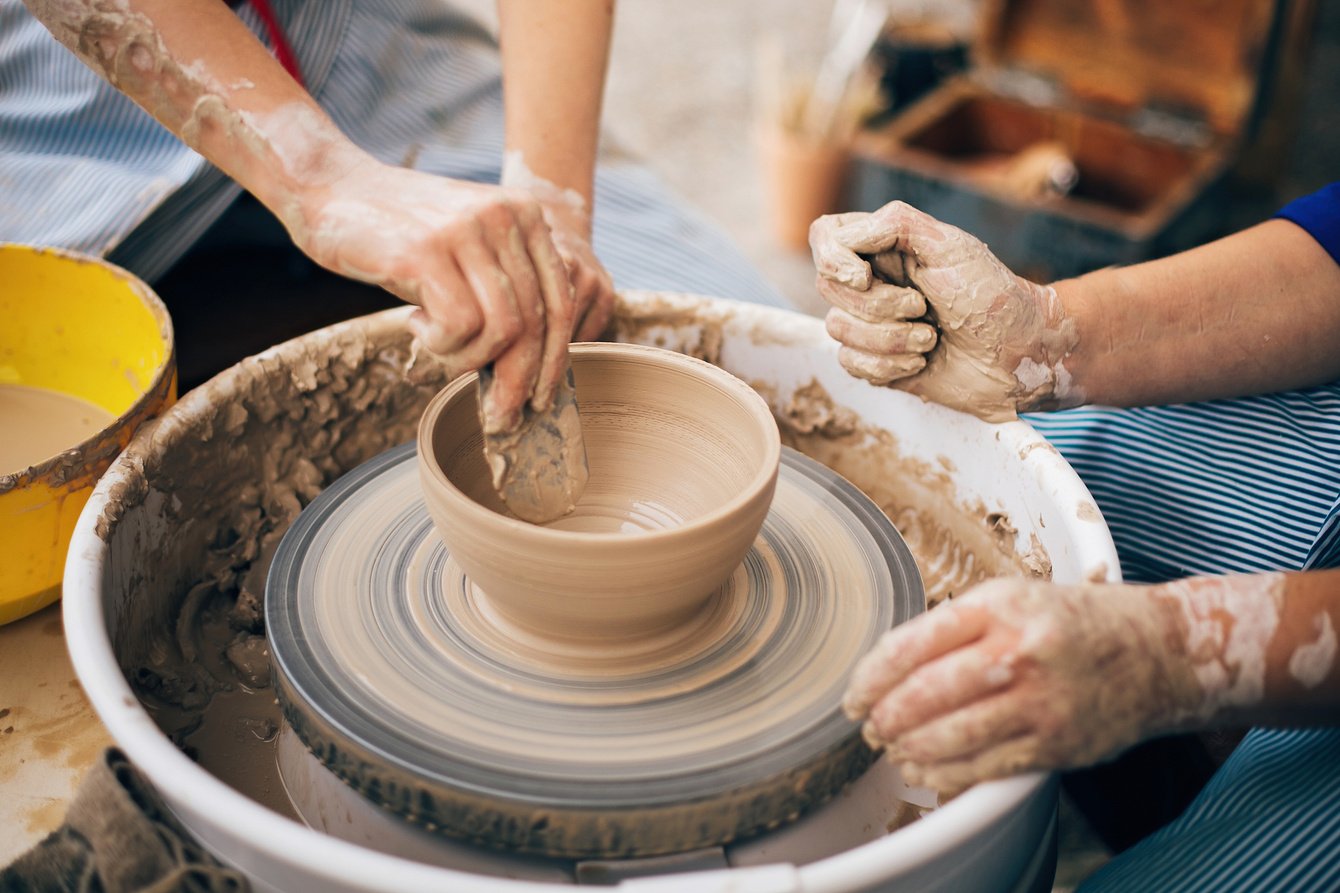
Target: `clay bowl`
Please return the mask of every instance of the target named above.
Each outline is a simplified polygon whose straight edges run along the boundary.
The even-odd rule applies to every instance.
[[[418,432],[419,468],[426,501],[438,533],[477,590],[503,620],[544,636],[598,638],[660,633],[690,616],[733,573],[757,536],[773,498],[780,457],[780,434],[767,402],[741,380],[713,365],[675,352],[629,344],[574,344],[571,355],[590,470],[588,485],[570,516],[537,526],[511,516],[493,490],[483,454],[474,374],[455,379],[427,405]]]

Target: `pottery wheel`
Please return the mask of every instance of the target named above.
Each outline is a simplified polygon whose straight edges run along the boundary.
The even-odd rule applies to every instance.
[[[413,821],[471,841],[520,851],[572,857],[628,857],[712,846],[783,824],[833,794],[868,765],[872,756],[838,706],[851,668],[885,630],[924,609],[924,593],[911,554],[879,508],[843,478],[795,451],[785,449],[774,502],[759,537],[740,568],[693,620],[665,635],[599,645],[551,640],[508,627],[446,552],[423,503],[411,443],[361,465],[326,490],[302,513],[279,546],[267,583],[266,615],[279,696],[287,721],[322,762],[364,795]]]

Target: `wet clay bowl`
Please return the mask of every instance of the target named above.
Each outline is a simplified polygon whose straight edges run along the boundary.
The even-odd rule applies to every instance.
[[[0,559],[6,568],[0,575],[0,625],[39,610],[59,598],[66,553],[74,525],[95,484],[142,422],[162,412],[175,399],[175,366],[172,327],[165,307],[145,284],[126,271],[95,258],[64,251],[0,243],[0,397]]]
[[[546,525],[532,525],[509,515],[493,489],[483,455],[474,374],[456,379],[430,402],[419,425],[418,462],[425,499],[437,531],[474,586],[502,620],[540,634],[565,638],[595,638],[651,634],[668,629],[698,609],[739,565],[760,530],[774,495],[780,457],[780,433],[767,403],[740,379],[701,360],[658,348],[624,344],[580,344],[572,347],[571,356],[591,477],[572,514]]]

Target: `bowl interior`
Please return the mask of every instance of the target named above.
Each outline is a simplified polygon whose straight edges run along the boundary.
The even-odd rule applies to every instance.
[[[765,484],[778,456],[778,432],[766,404],[742,383],[715,367],[670,352],[619,345],[592,345],[573,347],[573,367],[590,472],[589,482],[573,513],[543,526],[551,529],[587,533],[638,533],[676,528],[734,507]],[[432,451],[448,482],[463,496],[497,514],[509,514],[492,487],[483,455],[475,386],[462,386],[448,399],[434,425]]]

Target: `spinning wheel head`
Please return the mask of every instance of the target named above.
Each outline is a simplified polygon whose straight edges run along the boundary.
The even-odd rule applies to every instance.
[[[707,602],[680,625],[641,637],[573,640],[515,626],[467,576],[435,532],[416,477],[414,447],[406,444],[359,467],[326,491],[305,510],[279,546],[267,583],[266,612],[277,684],[286,719],[321,761],[361,793],[414,821],[456,837],[515,851],[579,858],[643,856],[717,845],[779,826],[828,798],[867,766],[872,756],[838,706],[850,669],[883,631],[924,609],[924,594],[911,554],[880,510],[845,480],[797,452],[785,450],[771,511],[744,560]]]

